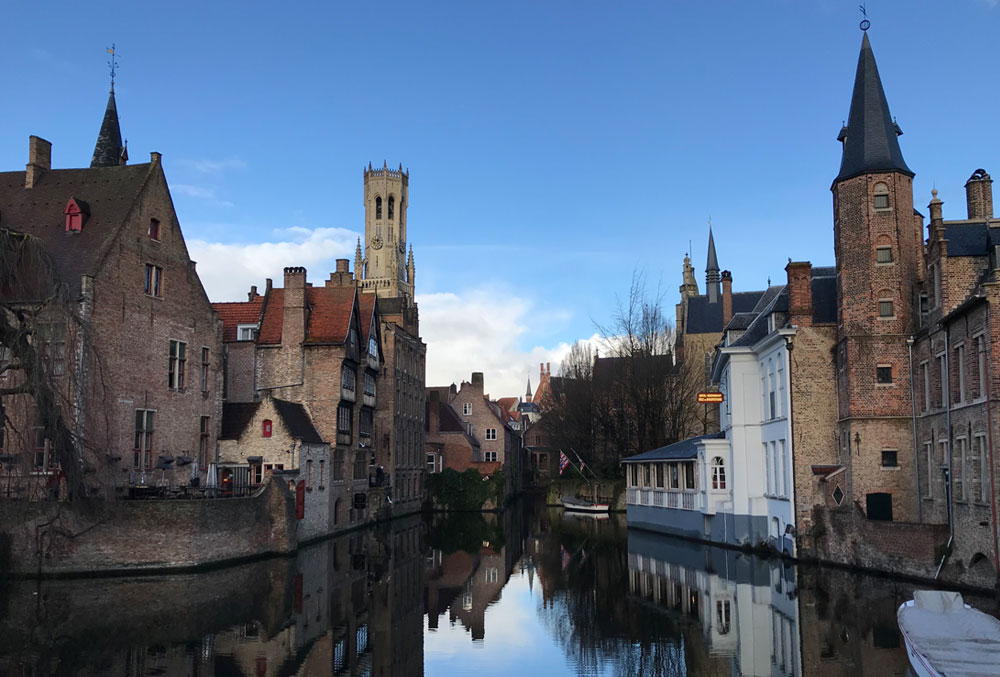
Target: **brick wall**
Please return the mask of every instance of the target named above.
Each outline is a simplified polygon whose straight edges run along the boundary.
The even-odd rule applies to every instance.
[[[225,499],[125,501],[76,504],[4,501],[0,506],[0,535],[11,544],[10,568],[16,572],[65,573],[192,566],[266,554],[291,552],[296,546],[294,504],[291,491],[282,482],[268,481],[253,497]],[[36,542],[41,544],[40,557],[36,547]]]

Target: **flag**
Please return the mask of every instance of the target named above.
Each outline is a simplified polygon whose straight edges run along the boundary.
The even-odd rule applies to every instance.
[[[580,464],[580,468],[581,472],[582,473],[585,467],[585,463],[584,463],[581,458]]]
[[[565,468],[569,465],[570,461],[568,457],[566,456],[564,452],[560,451],[559,464],[559,474],[561,475]]]
[[[106,48],[106,51],[111,54],[114,54],[114,49],[112,48]]]

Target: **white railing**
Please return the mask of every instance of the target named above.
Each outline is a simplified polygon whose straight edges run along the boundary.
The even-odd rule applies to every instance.
[[[629,487],[626,493],[626,500],[628,504],[671,508],[689,510],[701,510],[705,501],[702,493],[691,491],[681,491],[657,489],[634,487]]]

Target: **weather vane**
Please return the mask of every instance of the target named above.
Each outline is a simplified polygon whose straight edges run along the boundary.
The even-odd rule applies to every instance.
[[[862,20],[859,25],[860,29],[865,32],[870,28],[870,22],[867,17],[866,2],[859,5],[859,9],[862,14],[864,18]]]
[[[105,49],[111,56],[108,62],[108,65],[110,69],[111,83],[111,90],[114,91],[114,83],[116,75],[117,59],[114,42],[111,47]]]

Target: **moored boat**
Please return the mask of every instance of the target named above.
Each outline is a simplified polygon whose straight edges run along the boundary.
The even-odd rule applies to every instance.
[[[569,511],[588,513],[605,513],[609,512],[609,504],[605,503],[596,503],[592,501],[575,497],[562,497],[562,503],[565,509]]]
[[[904,639],[910,664],[917,677],[983,677],[1000,674],[1000,620],[977,610],[964,603],[961,594],[955,591],[914,591],[914,599],[906,602],[899,607],[897,613],[898,624]]]

